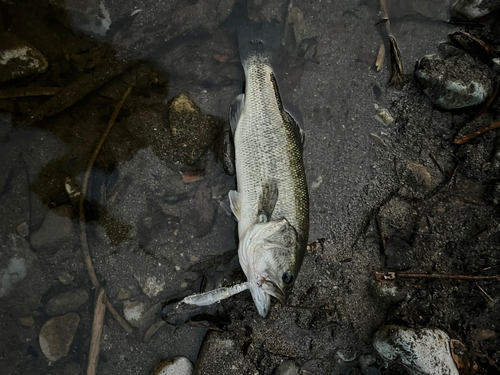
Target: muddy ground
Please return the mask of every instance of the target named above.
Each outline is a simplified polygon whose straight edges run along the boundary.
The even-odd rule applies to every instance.
[[[384,363],[372,346],[373,333],[383,324],[397,324],[414,328],[439,328],[468,347],[468,355],[489,375],[500,367],[499,282],[420,279],[377,281],[374,273],[396,271],[474,275],[497,275],[500,258],[500,141],[498,130],[486,132],[461,146],[452,141],[500,119],[498,99],[476,120],[480,106],[450,111],[436,109],[415,83],[412,66],[421,56],[437,52],[437,45],[460,26],[448,24],[450,1],[387,2],[391,25],[401,51],[406,75],[403,89],[389,88],[390,61],[386,58],[379,72],[374,64],[382,39],[378,1],[293,2],[294,9],[281,2],[248,1],[249,15],[256,20],[276,18],[287,25],[277,70],[282,95],[301,109],[306,133],[304,157],[310,195],[311,224],[310,241],[321,239],[322,245],[308,251],[288,307],[276,302],[267,320],[258,315],[249,293],[243,293],[214,306],[201,309],[175,309],[175,298],[243,279],[236,258],[236,225],[219,205],[235,185],[235,178],[225,174],[218,156],[229,105],[245,81],[238,57],[231,0],[154,3],[147,1],[1,3],[1,32],[11,38],[15,35],[37,48],[49,63],[46,71],[0,83],[0,91],[57,88],[47,95],[0,99],[0,136],[2,153],[0,167],[1,246],[0,267],[3,271],[0,310],[0,365],[9,374],[84,374],[87,365],[95,291],[88,275],[80,245],[79,190],[87,164],[116,106],[129,86],[133,86],[94,165],[84,206],[88,243],[99,282],[104,285],[112,303],[134,328],[128,335],[110,314],[106,313],[98,374],[146,374],[161,360],[181,355],[195,363],[195,374],[269,374],[286,358],[313,374],[404,374],[405,369]],[[65,353],[55,360],[47,357],[40,344],[41,327],[56,316],[66,316],[63,326],[75,328],[51,342]],[[492,17],[485,19],[486,27],[461,26],[498,49],[499,42]],[[386,126],[374,119],[378,108],[386,108],[395,120]]]

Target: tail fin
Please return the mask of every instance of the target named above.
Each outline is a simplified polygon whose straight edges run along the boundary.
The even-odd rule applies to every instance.
[[[247,62],[254,58],[265,61],[270,64],[272,64],[276,57],[281,43],[282,31],[282,27],[278,26],[276,22],[277,21],[256,23],[246,19],[241,22],[237,28],[240,59],[245,70]]]

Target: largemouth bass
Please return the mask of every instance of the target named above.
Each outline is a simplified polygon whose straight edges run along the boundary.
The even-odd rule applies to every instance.
[[[246,76],[245,93],[237,96],[230,108],[230,121],[234,136],[237,186],[237,191],[229,191],[230,208],[238,220],[239,245],[238,250],[239,261],[248,281],[230,288],[222,288],[188,297],[182,302],[200,305],[208,305],[249,288],[260,316],[266,317],[270,309],[272,295],[285,305],[299,272],[307,246],[309,225],[309,211],[308,194],[302,156],[303,132],[293,117],[284,107],[279,92],[275,74],[272,67],[272,59],[281,41],[275,25],[269,23],[245,23],[238,31],[240,57]]]

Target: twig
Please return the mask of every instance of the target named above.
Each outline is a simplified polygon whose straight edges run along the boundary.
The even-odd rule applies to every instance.
[[[105,298],[106,300],[105,292],[105,288],[100,288],[95,304],[92,329],[92,334],[89,353],[87,369],[87,375],[95,375],[97,367],[99,354],[100,350],[101,338],[103,329],[104,319],[106,309]]]
[[[436,158],[431,152],[430,154],[429,154],[432,159],[440,171],[443,175],[446,175],[444,171],[441,167]]]
[[[109,300],[110,299],[106,296],[105,302],[108,309],[112,315],[127,333],[130,334],[134,331],[133,330],[130,326],[119,314]]]
[[[386,246],[386,241],[385,234],[382,227],[380,219],[381,218],[377,215],[375,215],[375,218],[376,222],[379,232],[381,239],[382,244],[382,248],[385,254]]]
[[[2,90],[0,92],[0,99],[8,99],[21,97],[42,96],[51,96],[56,94],[63,89],[59,87],[50,87],[32,88],[25,87],[21,88],[14,88]]]
[[[490,297],[483,288],[476,283],[475,285],[479,288],[481,292],[483,292],[484,295],[492,302],[494,302],[493,298]]]
[[[375,276],[377,280],[386,280],[403,279],[401,278],[408,279],[424,278],[433,279],[455,279],[465,281],[500,281],[500,275],[489,276],[471,275],[452,274],[420,273],[411,273],[389,272],[386,273],[382,272],[375,272]]]
[[[465,143],[479,135],[487,131],[494,130],[492,129],[500,128],[500,121],[495,121],[497,122],[493,122],[490,126],[479,128],[476,132],[466,135],[454,140],[455,145],[456,144],[461,144]]]
[[[122,106],[132,90],[132,87],[129,87],[124,94],[122,98],[115,108],[107,127],[100,140],[90,160],[84,175],[82,183],[79,205],[80,237],[81,246],[88,272],[93,285],[97,290],[101,290],[95,271],[89,249],[86,231],[86,224],[83,204],[87,190],[88,182],[92,168],[105,140],[111,129]],[[119,323],[128,333],[133,332],[131,328],[116,311],[107,297],[104,290],[104,302],[114,317]]]
[[[97,279],[90,254],[87,238],[86,229],[85,215],[83,207],[83,203],[85,199],[89,178],[94,164],[105,140],[111,129],[122,106],[132,89],[130,86],[126,91],[121,100],[117,105],[109,121],[108,125],[99,142],[89,162],[83,178],[80,197],[79,208],[79,214],[81,234],[80,238],[81,242],[81,245],[90,278],[95,288],[99,288],[100,285]]]

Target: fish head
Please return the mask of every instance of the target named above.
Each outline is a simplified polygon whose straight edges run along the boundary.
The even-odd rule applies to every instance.
[[[240,242],[239,253],[240,264],[249,282],[249,287],[255,304],[260,315],[264,317],[268,315],[271,304],[271,295],[285,305],[294,284],[302,262],[299,237],[296,230],[285,218],[262,223],[258,223],[249,228]]]

